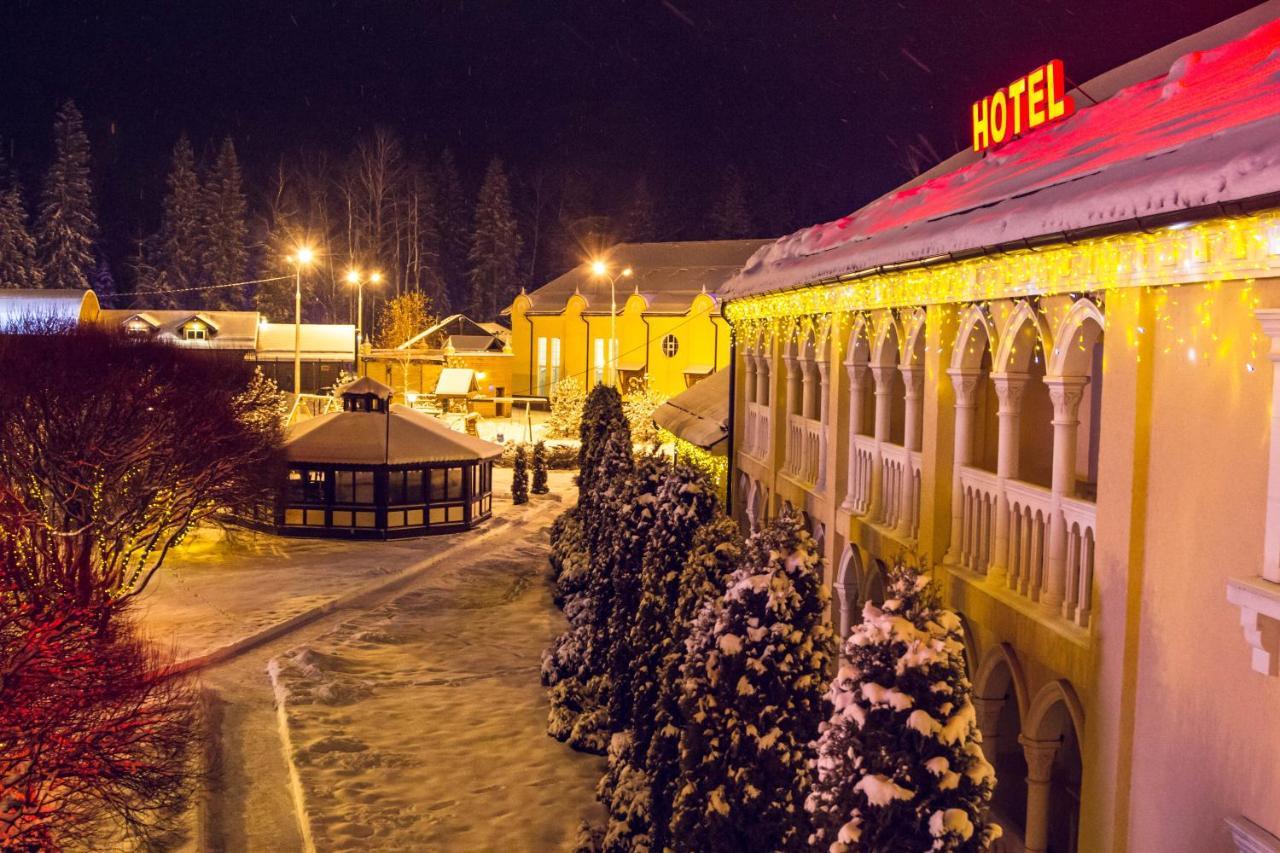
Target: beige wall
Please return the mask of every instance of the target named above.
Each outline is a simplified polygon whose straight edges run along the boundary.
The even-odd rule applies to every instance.
[[[1255,304],[1280,307],[1280,283],[1187,284],[1172,290],[1120,289],[1106,294],[1097,500],[1098,528],[1092,621],[1087,632],[1059,630],[1031,608],[1013,606],[962,575],[938,569],[950,538],[954,396],[948,376],[956,315],[954,306],[929,308],[924,365],[922,523],[917,547],[970,625],[979,660],[1006,643],[1016,652],[1026,702],[1063,679],[1083,705],[1080,851],[1232,850],[1223,819],[1240,813],[1280,835],[1280,680],[1253,672],[1237,609],[1226,602],[1226,579],[1260,572],[1265,521],[1271,367],[1265,340],[1252,314]],[[735,507],[744,518],[744,481],[768,492],[770,515],[785,501],[805,510],[827,530],[828,580],[834,580],[839,556],[847,542],[887,560],[904,546],[878,527],[840,509],[848,457],[849,397],[842,344],[831,362],[828,487],[824,494],[781,473],[785,442],[786,371],[778,341],[771,343],[772,441],[760,458],[738,453],[733,480]],[[1051,429],[1028,433],[1031,480],[1047,481],[1052,451]],[[742,449],[746,369],[739,357],[735,446]],[[1068,297],[1045,297],[1041,306],[1050,327],[1072,306]],[[1052,419],[1047,400],[1032,400],[1025,412],[1042,422]],[[1087,437],[1082,429],[1076,468],[1082,480],[1087,473]],[[1002,323],[1009,306],[992,303],[993,320]]]

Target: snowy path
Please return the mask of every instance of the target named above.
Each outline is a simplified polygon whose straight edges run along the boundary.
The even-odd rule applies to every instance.
[[[601,771],[600,760],[572,752],[544,735],[546,705],[538,674],[540,650],[560,625],[545,578],[546,530],[553,515],[547,514],[496,546],[431,577],[413,589],[294,649],[281,658],[281,680],[287,689],[290,729],[318,850],[558,850],[571,842],[579,818],[598,817],[592,791]]]
[[[545,572],[546,528],[573,494],[567,473],[552,472],[553,491],[564,496],[565,504],[535,498],[533,515],[486,538],[418,540],[422,549],[450,547],[450,557],[403,588],[371,599],[364,608],[333,612],[225,663],[202,671],[201,681],[218,695],[220,769],[213,775],[212,797],[200,816],[202,840],[185,849],[241,851],[302,851],[266,663],[275,657],[322,662],[312,673],[331,683],[333,705],[302,695],[323,685],[306,681],[304,670],[285,672],[299,696],[288,704],[317,846],[319,850],[553,850],[565,847],[582,815],[594,814],[593,786],[600,773],[599,759],[573,753],[544,735],[545,697],[538,681],[539,654],[547,639],[561,628],[561,615],[551,602]],[[156,606],[147,615],[152,625],[179,625],[172,640],[181,648],[202,647],[218,633],[207,619],[183,624],[167,606]],[[386,559],[385,545],[362,543],[340,557],[348,567],[360,561],[360,548]],[[355,575],[349,589],[375,581],[389,569],[390,565]],[[256,606],[282,615],[293,610],[264,600]],[[504,501],[495,504],[499,515],[515,516],[521,513]],[[294,571],[309,572],[305,558],[291,555]],[[339,555],[327,546],[314,551],[327,562]],[[203,600],[219,594],[211,583],[201,588]],[[225,604],[244,600],[242,592],[226,594]]]

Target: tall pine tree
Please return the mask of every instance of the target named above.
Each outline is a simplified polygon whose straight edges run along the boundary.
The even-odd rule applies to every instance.
[[[994,785],[994,771],[983,755],[964,659],[964,644],[958,615],[940,606],[937,594],[927,577],[900,563],[890,571],[888,594],[882,608],[869,603],[845,645],[844,662],[828,695],[834,709],[816,745],[814,788],[805,805],[813,814],[815,846],[833,851],[927,850],[980,852],[988,849],[1001,831],[985,818]]]
[[[174,146],[170,169],[166,179],[167,190],[163,205],[158,265],[160,276],[157,280],[164,284],[156,290],[183,290],[204,284],[204,271],[201,260],[202,226],[201,217],[202,199],[194,152],[187,136],[182,134]],[[205,304],[207,294],[199,293],[170,294],[156,293],[148,297],[148,302],[155,307],[174,306],[184,301],[190,304]],[[139,290],[149,290],[148,283],[139,281]]]
[[[448,303],[455,310],[466,310],[471,290],[468,286],[468,259],[471,243],[470,233],[473,222],[466,194],[452,149],[445,148],[434,169],[435,209],[440,246],[440,269],[449,297]]]
[[[204,235],[201,250],[201,260],[208,285],[226,284],[245,280],[248,266],[248,243],[247,204],[243,190],[241,172],[233,140],[228,137],[223,142],[205,183],[202,198]],[[241,288],[212,288],[198,295],[203,304],[227,309],[243,307],[245,300]]]
[[[747,197],[746,185],[740,173],[734,167],[728,167],[722,177],[720,194],[712,206],[708,218],[712,239],[737,239],[751,237],[754,229]]]
[[[52,288],[87,289],[95,262],[94,244],[99,232],[94,209],[90,175],[90,146],[81,115],[74,102],[69,100],[58,111],[54,124],[54,159],[47,173],[42,190],[35,230],[40,263],[44,276],[44,286]]]
[[[16,180],[9,180],[6,186],[0,186],[0,288],[36,288],[42,286],[43,276],[37,261],[36,245],[28,227],[27,214],[20,187]]]
[[[645,177],[641,176],[636,181],[630,198],[622,219],[622,238],[628,242],[650,242],[657,239],[658,219],[655,202]]]
[[[673,810],[671,836],[678,851],[806,850],[809,831],[804,799],[808,783],[807,748],[827,714],[825,692],[833,650],[832,632],[825,619],[827,598],[817,546],[794,512],[786,511],[749,539],[744,564],[729,580],[724,598],[705,605],[696,620],[687,645],[682,704],[686,725],[681,739],[682,769]]]
[[[471,289],[468,312],[477,321],[492,321],[513,299],[519,288],[519,261],[522,243],[512,206],[508,181],[500,160],[494,158],[489,165],[476,202],[473,237],[469,256],[469,279]]]

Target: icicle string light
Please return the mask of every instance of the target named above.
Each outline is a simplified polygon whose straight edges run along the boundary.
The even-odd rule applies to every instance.
[[[1101,304],[1107,291],[1146,287],[1158,291],[1154,316],[1163,329],[1173,328],[1172,316],[1178,313],[1177,288],[1186,283],[1205,287],[1210,298],[1199,305],[1196,329],[1181,330],[1168,346],[1192,347],[1188,335],[1193,334],[1211,349],[1221,350],[1221,343],[1212,323],[1212,310],[1224,281],[1243,282],[1239,296],[1248,308],[1260,305],[1251,284],[1258,277],[1280,275],[1280,213],[1270,212],[1246,217],[1213,219],[1187,226],[1174,226],[1147,233],[1131,233],[1042,248],[809,285],[792,290],[733,299],[723,309],[737,340],[749,346],[759,339],[802,340],[809,336],[822,343],[837,315],[845,333],[862,319],[869,344],[874,346],[879,328],[867,312],[889,308],[896,319],[908,314],[903,309],[938,305],[949,306],[947,321],[953,324],[967,305],[977,305],[990,312],[992,300],[1086,295]],[[1140,327],[1124,331],[1132,345],[1146,331]],[[1251,365],[1257,358],[1256,336],[1249,344]],[[842,342],[833,338],[831,357],[835,359]],[[988,344],[970,338],[970,347]]]

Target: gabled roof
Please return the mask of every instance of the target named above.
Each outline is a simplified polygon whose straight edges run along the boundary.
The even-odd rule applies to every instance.
[[[135,320],[139,320],[149,326],[152,330],[157,329],[160,325],[160,321],[152,314],[145,312],[138,312],[125,319],[124,324],[128,324]]]
[[[736,240],[617,244],[602,254],[614,273],[628,266],[634,271],[630,277],[617,279],[616,292],[619,312],[633,291],[646,297],[648,313],[684,313],[700,292],[714,295],[718,287],[757,250],[769,240]],[[587,313],[607,313],[610,309],[610,283],[608,279],[592,275],[590,263],[583,263],[526,295],[531,303],[530,312],[559,313],[575,292],[587,300]]]
[[[465,396],[478,389],[474,370],[470,368],[447,368],[442,368],[434,393],[438,396]]]
[[[355,340],[356,330],[354,324],[323,324],[303,323],[301,327],[301,350],[305,358],[338,361],[353,361],[355,356]],[[259,324],[257,349],[259,359],[292,359],[294,351],[295,326],[290,323],[264,323]]]
[[[495,325],[478,323],[460,312],[444,318],[396,347],[401,350],[411,348],[420,344],[431,346],[434,338],[439,338],[438,345],[443,347],[448,340],[453,340],[455,349],[490,349],[495,340],[499,350],[503,341],[498,334],[489,330],[486,326]],[[463,347],[456,342],[460,338],[474,344],[483,338],[484,345]],[[502,326],[496,326],[503,331],[507,332]]]
[[[194,311],[190,309],[135,309],[111,309],[100,311],[99,321],[107,326],[120,328],[134,318],[145,316],[153,323],[153,335],[159,339],[179,342],[188,347],[216,349],[253,350],[258,345],[259,335],[258,325],[259,313],[255,311]],[[198,319],[217,333],[206,340],[185,341],[181,330],[183,325],[193,319]]]
[[[653,412],[653,420],[662,428],[682,439],[705,449],[712,449],[727,439],[729,427],[729,368],[724,368],[663,403]]]
[[[338,390],[341,395],[360,395],[371,394],[380,399],[389,399],[393,392],[391,388],[383,383],[368,376],[364,376],[352,381]]]
[[[1123,225],[1162,215],[1204,215],[1222,205],[1280,192],[1280,20],[1280,6],[1272,1],[1263,12],[1267,22],[1248,33],[1240,29],[1258,24],[1259,9],[1203,33],[1197,49],[1174,61],[1165,74],[1129,84],[1092,106],[1087,101],[1134,73],[1126,67],[1082,86],[1075,96],[1078,110],[1073,116],[1008,143],[982,157],[958,155],[947,170],[937,170],[838,220],[804,229],[762,248],[721,290],[726,299],[793,287],[900,263],[930,260],[1035,239],[1060,239],[1070,233]],[[1150,70],[1147,58],[1131,63],[1135,69]]]
[[[350,411],[331,412],[300,422],[288,429],[284,449],[288,461],[327,464],[376,465],[459,462],[493,459],[501,455],[502,447],[454,430],[436,418],[395,403],[386,413]]]

